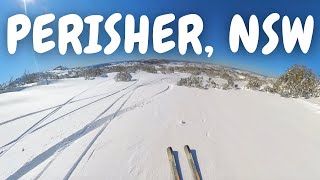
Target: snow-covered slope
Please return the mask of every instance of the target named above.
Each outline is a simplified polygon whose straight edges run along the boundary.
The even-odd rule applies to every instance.
[[[170,74],[154,74],[140,72],[133,74],[134,82],[117,82],[113,81],[114,73],[108,74],[108,78],[97,78],[87,82],[83,78],[58,80],[52,84],[27,88],[19,92],[6,93],[0,95],[0,166],[0,179],[67,179],[170,179],[170,170],[166,152],[167,146],[172,146],[178,157],[179,170],[185,180],[191,179],[191,173],[182,147],[188,143],[196,157],[196,163],[203,179],[214,180],[264,180],[302,179],[315,180],[320,178],[320,120],[319,99],[306,100],[281,98],[280,96],[257,91],[231,89],[226,91],[219,89],[202,90],[193,88],[181,87],[175,85],[178,80],[187,75],[178,73]]]

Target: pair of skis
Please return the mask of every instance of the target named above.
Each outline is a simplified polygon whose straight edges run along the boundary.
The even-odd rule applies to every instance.
[[[196,167],[195,162],[193,157],[189,146],[185,144],[184,149],[192,174],[194,180],[201,180],[199,173]],[[180,180],[180,177],[178,171],[176,162],[173,151],[171,147],[168,147],[167,150],[167,152],[169,160],[172,176],[174,180]]]

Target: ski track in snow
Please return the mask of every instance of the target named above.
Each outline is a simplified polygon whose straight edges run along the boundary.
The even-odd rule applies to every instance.
[[[62,108],[72,101],[72,100],[88,91],[89,90],[97,86],[98,85],[108,81],[111,81],[109,80],[105,80],[107,81],[103,81],[96,84],[95,85],[88,88],[76,95],[71,98],[48,114],[44,116],[44,117],[34,124],[28,129],[23,133],[15,139],[7,144],[0,147],[0,158],[4,155],[22,139],[26,136],[36,128],[37,128],[39,124],[40,124],[51,116],[57,112]]]
[[[126,103],[131,97],[136,90],[149,84],[145,84],[145,85],[138,86],[138,87],[131,91],[130,95],[129,96],[121,105],[118,110],[114,113],[112,118],[104,124],[104,125],[96,135],[91,141],[83,152],[79,157],[78,159],[71,168],[65,176],[64,179],[65,180],[69,179],[74,171],[77,167],[83,158],[87,153],[95,142],[99,137],[105,130],[111,122],[112,120],[118,116],[118,114],[123,107]],[[166,89],[156,94],[151,97],[152,98],[163,93],[169,89],[169,85]]]
[[[66,175],[64,179],[68,179],[86,154],[94,143],[107,127],[111,121],[119,115],[123,114],[136,108],[144,104],[149,100],[167,91],[172,87],[169,85],[163,90],[127,108],[123,109],[123,107],[137,89],[141,88],[145,86],[154,84],[158,81],[154,81],[152,82],[146,83],[139,85],[133,89],[127,92],[114,101],[109,107],[102,112],[92,121],[81,129],[61,141],[35,157],[30,161],[26,163],[15,172],[6,179],[16,179],[20,178],[35,168],[43,162],[50,158],[52,158],[49,162],[40,172],[34,179],[39,179],[45,172],[55,160],[59,155],[64,150],[71,145],[77,140],[96,129],[102,126],[100,130],[96,135],[90,142],[86,148],[78,159],[73,165],[69,171]],[[100,117],[108,112],[108,110],[124,97],[128,95],[130,94],[128,98],[123,102],[118,110],[114,113],[102,118]],[[57,118],[44,125],[33,130],[31,133],[36,131],[45,126],[57,120],[62,117]],[[136,81],[135,83],[117,92],[112,94],[113,95],[117,93],[122,92],[136,84]],[[161,81],[164,83],[163,78]],[[79,111],[83,106],[78,109]],[[68,114],[72,112],[66,113]],[[89,157],[87,161],[89,161]]]
[[[63,115],[55,119],[50,121],[50,122],[45,123],[45,124],[38,127],[38,126],[32,129],[32,132],[31,130],[30,134],[35,132],[52,123],[66,116],[71,114],[84,108],[88,106],[96,103],[102,100],[117,94],[124,91],[125,90],[133,86],[138,82],[136,80],[136,82],[118,91],[114,92],[96,100],[85,105],[78,108]],[[12,144],[15,143],[19,139],[16,139],[12,141],[1,147],[2,148],[3,148]],[[60,109],[63,107],[61,106],[59,107],[61,107]]]
[[[131,85],[127,86],[127,87],[120,90],[107,95],[94,101],[93,101],[82,106],[63,115],[58,117],[58,118],[52,120],[37,128],[32,131],[31,133],[33,133],[54,122],[66,116],[71,114],[84,108],[90,105],[92,105],[100,101],[117,94],[123,92],[123,91],[128,89],[137,83],[137,81]]]
[[[39,162],[37,158],[36,161],[38,161],[36,166],[32,167],[31,168],[28,172],[47,159],[53,155],[54,155],[54,159],[53,157],[51,164],[63,150],[69,146],[75,141],[85,135],[99,127],[99,126],[96,127],[92,129],[90,129],[91,125],[92,124],[107,111],[116,104],[116,102],[129,93],[130,91],[123,95],[114,102],[106,109],[101,113],[90,123],[80,130],[70,136],[66,138],[62,141],[54,146],[53,146],[46,151],[46,153],[49,153],[49,156],[44,159],[45,160],[40,161]],[[23,173],[20,172],[21,168],[17,171],[19,175],[18,176],[16,172],[7,179],[17,179],[21,177],[27,172],[22,171]],[[43,174],[43,172],[50,166],[46,166],[42,173],[39,174]],[[44,157],[38,155],[37,157],[42,158]],[[33,164],[29,162],[27,167],[30,167],[29,164]],[[47,155],[42,153],[42,154],[39,155]],[[21,169],[24,170],[24,168]]]
[[[75,163],[73,165],[66,175],[65,174],[64,180],[68,180],[72,174],[73,172],[77,167],[80,162],[87,153],[92,146],[99,137],[104,131],[112,120],[117,116],[119,112],[126,103],[130,98],[136,89],[132,91],[127,99],[123,102],[118,110],[114,113],[113,117],[111,117],[109,121],[105,122],[103,126],[100,130],[90,142],[86,148],[82,153]]]
[[[62,104],[55,106],[44,109],[30,113],[25,114],[18,117],[13,118],[9,120],[4,121],[0,123],[0,126],[8,124],[12,122],[14,122],[21,119],[37,114],[43,112],[47,111],[51,109],[53,109],[64,105]],[[107,95],[105,94],[110,94],[108,93],[103,93],[101,94],[85,98],[83,98],[78,100],[74,100],[68,103],[67,105],[68,105],[79,102],[85,100],[86,100],[97,97]]]
[[[92,102],[78,108],[77,109],[70,112],[55,119],[33,131],[34,132],[55,121],[63,117],[81,109],[87,106],[102,100],[106,98],[124,91],[125,90],[131,87],[137,83],[139,81],[137,81],[131,85],[127,86],[127,87],[115,92],[108,95],[104,97]],[[58,156],[65,148],[63,148],[57,152],[54,156],[54,157],[45,167],[36,177],[35,179],[39,179],[44,172],[45,172]],[[115,103],[129,93],[133,91],[131,90],[123,95],[119,98],[110,106],[104,111],[97,116],[94,120],[95,121],[100,117],[106,113]]]

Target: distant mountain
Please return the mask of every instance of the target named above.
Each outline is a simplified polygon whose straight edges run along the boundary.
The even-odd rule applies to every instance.
[[[54,71],[57,70],[68,70],[68,68],[63,66],[59,66],[53,69]]]
[[[147,60],[141,61],[141,62],[149,64],[157,65],[158,64],[165,64],[170,63],[170,61],[162,59],[149,59],[151,60]]]

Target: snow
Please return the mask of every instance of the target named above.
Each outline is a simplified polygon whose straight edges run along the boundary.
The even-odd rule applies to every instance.
[[[47,85],[33,86],[18,92],[0,94],[0,153],[0,179],[61,179],[65,178],[80,179],[170,179],[170,171],[166,148],[170,145],[178,156],[179,169],[184,179],[192,179],[191,173],[182,147],[188,144],[196,157],[196,163],[203,179],[223,180],[227,179],[242,180],[281,180],[286,179],[295,180],[306,179],[311,180],[320,178],[320,139],[320,99],[290,99],[267,93],[242,89],[238,90],[227,90],[215,89],[203,90],[176,86],[175,83],[186,74],[152,74],[141,72],[133,74],[133,82],[114,82],[115,73],[109,74],[107,78],[96,78],[92,80],[84,80],[83,78],[58,80]]]

